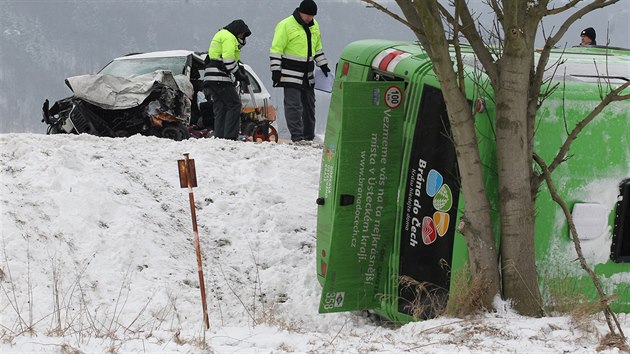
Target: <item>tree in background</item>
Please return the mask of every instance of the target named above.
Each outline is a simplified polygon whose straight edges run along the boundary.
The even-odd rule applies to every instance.
[[[407,20],[402,19],[375,1],[362,0],[406,24],[414,33],[432,61],[435,72],[440,82],[449,117],[461,175],[462,190],[466,204],[459,230],[465,237],[469,250],[470,271],[476,282],[484,287],[478,300],[481,306],[490,310],[495,296],[499,294],[511,301],[515,309],[523,315],[540,316],[543,312],[535,260],[534,237],[535,200],[538,189],[545,179],[566,157],[570,145],[577,135],[571,134],[552,163],[548,165],[537,157],[538,169],[534,168],[534,145],[535,117],[545,97],[541,90],[551,51],[575,21],[590,12],[616,3],[620,0],[592,0],[585,4],[583,0],[571,0],[560,6],[552,7],[549,0],[524,1],[504,0],[489,0],[484,2],[495,15],[495,26],[488,30],[478,23],[466,0],[450,0],[447,6],[436,0],[395,0]],[[487,188],[484,184],[482,166],[472,110],[466,97],[459,43],[462,38],[469,43],[484,71],[495,94],[496,113],[495,132],[498,184],[497,189],[500,211],[500,251],[496,249]],[[545,43],[536,62],[535,55],[535,38],[544,17],[572,12],[555,32],[545,36]],[[583,120],[585,124],[610,102],[629,98],[621,94],[629,82],[614,89],[609,86],[602,97],[602,104]],[[451,47],[455,49],[457,61],[453,66]]]

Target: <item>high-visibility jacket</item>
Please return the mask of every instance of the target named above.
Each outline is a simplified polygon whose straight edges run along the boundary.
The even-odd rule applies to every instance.
[[[270,65],[271,71],[281,71],[281,78],[278,86],[287,87],[295,87],[314,86],[314,77],[313,72],[315,64],[319,66],[327,65],[328,63],[323,51],[319,26],[316,20],[309,24],[304,23],[296,9],[292,15],[279,22],[276,26],[272,43],[270,50]]]
[[[247,38],[251,33],[246,24],[241,20],[235,20],[216,33],[211,42],[208,51],[208,57],[206,61],[206,66],[204,76],[204,83],[215,82],[234,83],[234,75],[239,68],[238,62],[240,55],[239,43],[236,35],[243,32]]]

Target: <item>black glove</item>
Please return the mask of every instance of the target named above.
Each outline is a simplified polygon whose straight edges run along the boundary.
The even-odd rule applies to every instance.
[[[281,72],[278,70],[274,70],[276,71],[272,71],[272,76],[273,86],[276,87],[280,82],[281,76]]]
[[[327,64],[325,64],[320,67],[320,68],[326,77],[328,77],[328,73],[330,73],[330,69],[329,69]]]

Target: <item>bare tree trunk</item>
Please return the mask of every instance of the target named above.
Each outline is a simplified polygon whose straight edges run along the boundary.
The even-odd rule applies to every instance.
[[[468,102],[462,91],[457,85],[457,79],[454,71],[448,46],[437,5],[434,3],[429,5],[416,3],[415,8],[407,6],[402,8],[407,18],[419,18],[425,34],[417,36],[431,55],[434,69],[438,74],[444,98],[446,102],[457,154],[465,205],[464,217],[459,227],[467,242],[469,250],[469,257],[471,274],[479,280],[485,290],[479,300],[486,309],[491,309],[494,297],[500,293],[500,279],[498,265],[498,258],[490,215],[491,210],[483,181],[483,174],[474,121]],[[408,11],[414,12],[407,15]]]
[[[514,302],[514,307],[520,314],[532,316],[541,316],[541,299],[537,279],[537,272],[535,264],[534,231],[534,203],[531,192],[531,164],[526,163],[531,160],[527,140],[527,130],[526,110],[522,109],[527,100],[528,81],[516,72],[500,77],[505,86],[497,91],[497,102],[502,102],[497,108],[496,134],[497,138],[497,162],[499,174],[499,200],[501,215],[501,265],[504,297]],[[518,83],[519,78],[526,83],[519,89],[510,85]],[[520,74],[528,75],[528,72]]]
[[[504,297],[513,301],[514,308],[522,315],[542,316],[542,302],[539,287],[535,260],[534,233],[535,229],[534,200],[531,192],[532,166],[531,141],[529,137],[528,111],[531,74],[533,63],[533,35],[526,30],[526,2],[505,2],[503,24],[505,32],[504,50],[501,57],[498,61],[499,87],[495,87],[496,99],[496,125],[497,163],[499,175],[499,196],[501,227],[501,265]]]

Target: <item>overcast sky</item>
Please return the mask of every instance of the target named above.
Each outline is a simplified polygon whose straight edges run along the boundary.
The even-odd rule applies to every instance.
[[[41,106],[45,98],[55,101],[72,94],[64,84],[66,77],[97,72],[113,58],[133,52],[178,49],[206,50],[212,35],[220,28],[237,18],[245,19],[253,33],[243,51],[242,60],[252,66],[267,86],[271,87],[268,58],[268,52],[276,23],[289,15],[299,5],[299,0],[163,0],[0,0],[0,133],[15,132],[45,132],[45,126],[41,121]],[[357,0],[318,0],[319,12],[316,18],[320,24],[325,52],[330,62],[336,63],[344,46],[355,40],[373,38],[400,40],[415,40],[413,34],[405,27],[378,11]],[[587,27],[595,27],[600,45],[606,42],[607,32],[612,46],[630,47],[630,0],[621,0],[619,3],[586,16],[575,22],[559,46],[578,44],[580,31]],[[489,18],[489,9],[479,0],[474,0],[470,2],[483,19]],[[319,97],[317,119],[327,114],[327,97]],[[547,19],[544,24],[547,32],[561,23],[561,18]],[[270,89],[275,104],[281,107],[281,90]],[[398,10],[394,1],[382,1],[389,9]],[[551,3],[561,5],[563,0]]]

